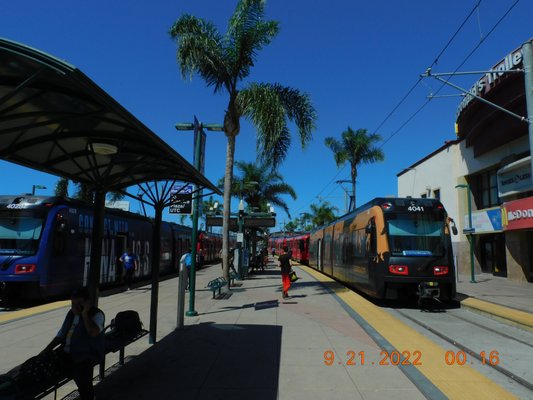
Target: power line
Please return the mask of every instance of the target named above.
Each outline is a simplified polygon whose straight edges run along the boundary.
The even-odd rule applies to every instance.
[[[430,67],[431,68],[437,64],[440,58],[448,48],[471,17],[478,8],[482,1],[483,0],[479,0],[473,8],[453,34],[434,60]],[[395,131],[384,141],[380,147],[381,148],[416,116],[429,102],[429,99],[420,107]],[[378,127],[374,132],[375,133],[390,117],[412,92],[415,88],[420,82],[423,78],[419,77],[419,80],[416,82],[393,110]],[[442,89],[442,85],[438,90]]]
[[[431,64],[430,68],[436,65],[441,57],[451,44],[468,21],[479,7],[483,0],[478,0],[472,9],[445,45]],[[481,37],[478,43],[459,65],[454,72],[458,71],[481,45],[492,33],[496,28],[507,16],[517,4],[521,0],[516,0],[511,6],[484,37]],[[373,132],[376,133],[397,110],[411,94],[423,79],[420,77],[410,88],[406,93]],[[380,149],[397,134],[425,108],[431,99],[427,99],[416,111],[409,116],[405,122],[401,124],[399,128],[394,131],[379,147]],[[319,197],[347,166],[345,164],[334,176],[315,197],[315,198]],[[444,82],[438,89],[435,94],[439,93],[445,85]],[[305,207],[310,205],[313,200],[311,200]],[[300,207],[298,211],[302,210],[304,207]],[[332,191],[336,189],[335,187]]]
[[[515,1],[484,37],[481,37],[477,45],[473,49],[454,70],[454,74],[462,67],[481,45],[494,31],[497,27],[507,16],[517,4],[521,0],[515,0]],[[420,113],[425,106],[429,103],[431,99],[429,99],[419,107],[407,120],[384,141],[380,147],[381,148],[391,139],[405,127],[416,115]],[[480,0],[461,25],[459,29],[462,29],[467,19],[471,17],[474,11],[478,8],[481,1]],[[438,94],[447,83],[442,83],[438,89],[433,95]],[[444,51],[442,51],[432,64],[430,68],[434,66]],[[445,48],[447,48],[451,42],[450,41],[446,44]],[[458,31],[452,36],[454,37],[457,35]],[[451,79],[450,76],[447,81]]]

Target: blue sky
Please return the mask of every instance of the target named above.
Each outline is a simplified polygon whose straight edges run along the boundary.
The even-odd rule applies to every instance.
[[[349,126],[379,133],[384,138],[380,145],[386,156],[384,163],[360,166],[357,187],[357,205],[378,196],[397,195],[396,174],[455,137],[454,124],[459,97],[433,99],[404,127],[399,129],[426,101],[426,96],[440,87],[438,82],[424,78],[391,117],[384,121],[448,42],[479,0],[417,1],[269,0],[266,6],[267,18],[280,21],[280,32],[274,42],[259,53],[249,81],[278,83],[296,88],[309,94],[318,114],[318,124],[311,143],[302,151],[294,129],[293,144],[280,172],[298,194],[298,200],[286,199],[293,217],[308,210],[311,203],[319,203],[318,195],[344,211],[344,192],[335,180],[349,179],[349,167],[339,170],[335,165],[331,151],[324,146],[324,137],[339,136]],[[237,1],[226,0],[137,1],[95,0],[89,2],[26,0],[4,4],[0,18],[0,36],[37,48],[75,65],[188,160],[192,160],[192,134],[174,131],[174,123],[192,121],[194,114],[204,123],[222,123],[227,97],[213,92],[201,79],[183,80],[175,62],[176,47],[167,34],[173,22],[186,12],[212,21],[223,31]],[[433,67],[433,72],[449,72],[455,70],[484,37],[483,42],[459,70],[486,70],[532,36],[533,1],[520,0],[492,33],[488,33],[517,0],[484,0]],[[45,185],[49,189],[39,190],[38,194],[52,194],[57,178],[0,160],[0,177],[5,195],[30,192],[33,184]],[[214,183],[224,174],[226,140],[223,133],[209,131],[206,150],[206,176]],[[235,160],[253,161],[255,157],[255,131],[250,124],[243,122],[237,141]],[[454,83],[470,88],[477,76],[452,79]],[[441,94],[457,94],[455,90],[446,87]],[[280,212],[278,222],[288,221],[287,215]]]

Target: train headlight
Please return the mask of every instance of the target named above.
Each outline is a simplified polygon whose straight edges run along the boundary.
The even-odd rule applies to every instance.
[[[389,272],[393,274],[400,275],[407,275],[409,274],[408,267],[409,266],[397,265],[389,265]]]
[[[24,274],[31,273],[35,272],[36,268],[36,265],[34,264],[16,264],[15,269],[15,274]]]
[[[435,276],[446,275],[449,273],[449,267],[447,266],[435,266],[434,265],[433,270]]]

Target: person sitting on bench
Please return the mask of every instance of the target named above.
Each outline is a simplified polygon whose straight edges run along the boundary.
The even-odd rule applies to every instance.
[[[103,360],[105,351],[104,344],[104,329],[105,317],[103,312],[91,304],[89,292],[86,288],[81,288],[74,291],[71,296],[71,309],[67,314],[61,328],[56,336],[42,352],[51,351],[58,345],[62,344],[61,357],[65,362],[78,388],[81,400],[94,400],[93,373],[94,365],[99,363]]]

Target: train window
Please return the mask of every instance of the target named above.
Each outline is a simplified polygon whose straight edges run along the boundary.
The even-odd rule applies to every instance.
[[[13,215],[10,211],[9,213],[0,213],[0,254],[34,254],[37,250],[38,244],[41,236],[44,220],[43,218],[37,218],[33,216],[20,214]]]
[[[417,256],[442,256],[444,251],[443,240],[443,222],[438,215],[430,213],[392,213],[387,216],[389,240],[392,255]]]

